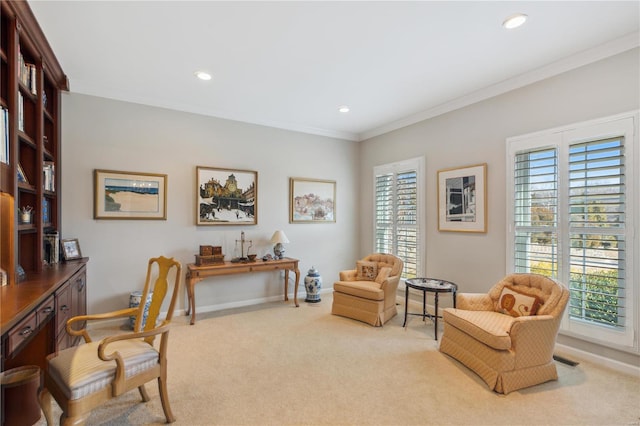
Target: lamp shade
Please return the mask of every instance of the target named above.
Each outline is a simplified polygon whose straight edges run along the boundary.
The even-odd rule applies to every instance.
[[[271,238],[270,242],[275,244],[278,243],[288,243],[290,242],[282,230],[276,230]]]

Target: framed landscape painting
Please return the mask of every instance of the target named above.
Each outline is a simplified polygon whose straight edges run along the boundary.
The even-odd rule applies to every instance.
[[[336,182],[331,180],[321,180],[301,178],[290,178],[290,223],[336,223]]]
[[[462,168],[447,169],[438,171],[438,230],[443,231],[470,232],[486,233],[487,210],[486,195],[486,163]]]
[[[255,171],[217,168],[197,166],[196,171],[196,225],[256,225],[257,221],[258,177]]]
[[[94,170],[94,219],[137,219],[166,220],[167,190],[167,174],[157,174],[104,170]]]

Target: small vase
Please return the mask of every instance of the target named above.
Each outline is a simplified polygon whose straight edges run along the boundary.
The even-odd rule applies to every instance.
[[[317,303],[321,301],[320,295],[319,293],[322,287],[322,278],[317,270],[312,266],[304,280],[307,296],[304,302],[313,303]]]

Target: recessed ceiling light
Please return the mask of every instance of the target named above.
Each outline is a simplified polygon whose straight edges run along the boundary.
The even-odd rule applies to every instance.
[[[509,29],[513,29],[518,27],[524,24],[528,17],[527,15],[519,13],[509,17],[502,24],[504,28]]]
[[[348,106],[344,105],[338,108],[338,111],[342,113],[346,113],[350,111],[350,108]]]
[[[193,74],[197,77],[202,80],[203,80],[207,81],[212,79],[212,75],[204,71],[197,71]]]

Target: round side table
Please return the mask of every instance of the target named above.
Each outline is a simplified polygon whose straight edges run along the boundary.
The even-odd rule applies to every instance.
[[[415,315],[423,317],[423,321],[427,318],[431,319],[434,323],[435,340],[438,341],[438,318],[442,318],[438,314],[439,293],[452,293],[453,303],[453,307],[456,308],[456,301],[457,285],[451,282],[434,278],[416,278],[405,281],[405,313],[403,327],[406,327],[408,315]],[[412,313],[408,312],[409,288],[421,291],[423,300],[423,307],[421,313]],[[426,307],[426,296],[427,292],[434,293],[435,302],[434,305],[434,314],[428,313]]]

